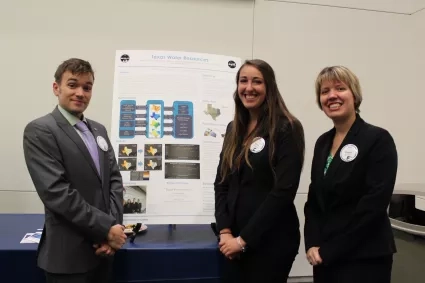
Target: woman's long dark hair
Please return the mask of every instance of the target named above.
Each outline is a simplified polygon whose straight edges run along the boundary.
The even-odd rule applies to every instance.
[[[273,158],[276,146],[276,132],[282,129],[281,121],[286,120],[292,128],[293,137],[297,143],[299,152],[303,163],[304,159],[305,146],[304,133],[302,125],[296,117],[289,112],[280,93],[277,85],[274,71],[270,65],[263,60],[256,59],[245,61],[238,71],[236,78],[237,86],[239,81],[240,72],[244,66],[252,66],[259,70],[263,76],[266,88],[266,95],[265,100],[261,106],[259,119],[255,128],[247,137],[246,135],[250,118],[248,109],[245,108],[238,94],[237,87],[233,95],[235,103],[235,113],[232,126],[226,134],[223,145],[223,151],[220,174],[222,183],[234,166],[239,167],[243,157],[248,165],[252,168],[248,158],[249,148],[255,137],[264,135],[264,133],[268,133],[269,137],[269,162],[273,169]],[[238,145],[242,145],[242,149],[240,153],[236,152]]]

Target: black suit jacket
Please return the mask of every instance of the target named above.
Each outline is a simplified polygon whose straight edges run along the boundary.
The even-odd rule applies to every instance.
[[[299,247],[299,222],[295,207],[293,203],[299,184],[303,158],[298,149],[292,129],[288,121],[282,121],[277,131],[275,152],[273,160],[274,174],[269,159],[269,146],[270,138],[265,130],[262,136],[266,142],[263,150],[257,153],[250,152],[248,157],[253,169],[243,161],[239,169],[234,169],[221,184],[221,163],[223,152],[221,152],[215,183],[215,214],[218,232],[225,228],[230,228],[234,236],[241,236],[246,242],[248,247],[247,252],[254,250],[271,251],[280,253],[284,250],[297,252]],[[227,133],[230,129],[231,123],[228,124]],[[237,151],[241,150],[240,144]]]
[[[102,259],[95,255],[93,244],[101,243],[106,240],[110,227],[123,221],[123,189],[121,175],[116,162],[115,155],[104,126],[94,121],[87,119],[88,125],[95,137],[101,136],[107,141],[108,150],[104,151],[98,147],[101,174],[99,175],[84,141],[56,107],[53,112],[31,122],[25,127],[23,141],[24,155],[28,169],[36,190],[45,207],[45,224],[38,249],[38,265],[43,269],[52,273],[81,273],[86,272],[98,265]]]
[[[321,136],[316,142],[311,172],[311,182],[305,207],[305,244],[306,252],[311,247],[320,247],[319,252],[324,264],[330,264],[335,261],[374,257],[388,255],[397,252],[387,211],[394,188],[398,164],[396,147],[392,136],[384,129],[366,123],[358,114],[356,119],[335,155],[325,176],[324,174],[325,164],[330,151],[335,133],[335,129],[330,130]],[[358,154],[356,158],[348,162],[343,161],[340,156],[341,149],[348,144],[355,145],[358,149]]]

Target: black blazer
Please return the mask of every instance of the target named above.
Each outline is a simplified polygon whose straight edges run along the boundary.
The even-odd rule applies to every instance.
[[[278,252],[282,252],[282,249],[298,252],[300,238],[299,221],[293,202],[298,188],[303,161],[303,157],[298,149],[291,125],[286,119],[280,123],[275,140],[276,144],[274,157],[272,162],[275,172],[275,179],[269,160],[269,146],[270,138],[265,130],[262,136],[266,142],[263,150],[257,153],[250,152],[248,157],[253,169],[243,161],[239,168],[232,171],[226,178],[224,182],[220,184],[221,178],[220,170],[223,152],[221,152],[216,178],[214,185],[215,193],[215,214],[218,232],[225,228],[230,228],[234,236],[241,236],[247,244],[247,251],[258,250],[266,251],[274,249]],[[242,149],[240,140],[237,152]],[[231,122],[226,129],[229,133]]]
[[[387,211],[394,188],[398,164],[396,147],[393,138],[387,130],[368,124],[358,114],[356,119],[336,153],[325,176],[324,171],[327,158],[330,152],[335,133],[335,129],[325,132],[316,142],[311,172],[311,182],[305,207],[305,246],[307,252],[310,247],[320,247],[319,252],[324,264],[330,264],[335,261],[356,259],[390,255],[397,252]],[[343,161],[340,154],[342,149],[349,144],[357,146],[358,156],[347,162]]]

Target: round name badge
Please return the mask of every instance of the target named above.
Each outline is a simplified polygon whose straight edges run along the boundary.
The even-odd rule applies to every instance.
[[[108,149],[108,145],[106,141],[102,136],[98,136],[97,139],[97,143],[100,148],[104,151],[107,151]]]
[[[340,154],[340,158],[345,162],[350,162],[356,158],[358,154],[358,149],[355,145],[351,144],[347,144],[341,149]]]
[[[265,141],[264,139],[260,137],[256,137],[250,147],[250,151],[254,153],[258,153],[258,152],[262,151],[265,146]]]

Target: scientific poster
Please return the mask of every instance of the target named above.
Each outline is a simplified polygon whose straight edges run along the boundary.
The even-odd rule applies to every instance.
[[[110,135],[125,186],[124,201],[124,224],[141,222],[145,224],[204,224],[214,222],[214,190],[213,185],[226,126],[233,119],[234,109],[233,94],[236,88],[236,75],[241,63],[240,58],[208,54],[167,51],[137,50],[121,50],[116,52],[112,117],[112,129]]]

